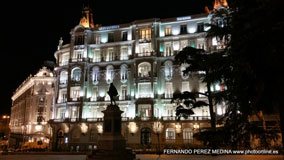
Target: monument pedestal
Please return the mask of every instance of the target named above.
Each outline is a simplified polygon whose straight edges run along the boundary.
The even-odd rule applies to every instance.
[[[104,116],[103,133],[101,137],[98,141],[98,149],[94,150],[92,154],[87,156],[87,160],[134,160],[136,156],[134,152],[130,148],[126,148],[126,142],[125,138],[121,135],[121,114],[122,112],[117,105],[109,105],[106,110],[102,111],[104,114]]]

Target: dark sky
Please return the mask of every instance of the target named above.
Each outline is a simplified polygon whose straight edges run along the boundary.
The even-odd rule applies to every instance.
[[[0,93],[0,114],[10,113],[11,103],[11,97],[16,89],[30,74],[34,75],[42,66],[45,60],[54,61],[54,53],[57,47],[59,38],[63,36],[64,44],[69,42],[69,33],[71,29],[79,23],[82,7],[85,0],[52,0],[34,1],[31,0],[27,1],[5,1],[6,5],[1,5],[0,11],[1,29],[1,51],[1,61],[0,66],[2,71],[0,81],[1,86]],[[112,25],[131,22],[138,19],[155,18],[165,18],[185,16],[204,12],[204,6],[212,7],[214,0],[176,0],[175,3],[168,1],[157,1],[149,0],[137,1],[139,0],[125,1],[90,0],[90,4],[93,10],[95,24]]]

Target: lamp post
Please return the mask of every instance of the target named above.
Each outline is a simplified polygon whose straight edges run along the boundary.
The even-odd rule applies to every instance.
[[[4,138],[7,139],[8,137],[9,132],[9,128],[10,116],[6,115],[3,115],[2,117],[4,120]]]
[[[134,122],[129,122],[128,127],[129,131],[132,136],[135,136],[133,135],[137,132],[138,128],[136,123]]]
[[[176,126],[175,130],[176,128],[176,132],[178,136],[179,136],[179,135],[181,132],[181,124],[180,123],[176,123],[175,128]]]
[[[160,148],[160,133],[162,132],[163,128],[163,126],[161,122],[159,121],[155,122],[154,122],[153,126],[153,130],[156,135],[157,135],[158,141],[158,151],[157,151],[159,156],[158,159],[159,159],[161,153]]]

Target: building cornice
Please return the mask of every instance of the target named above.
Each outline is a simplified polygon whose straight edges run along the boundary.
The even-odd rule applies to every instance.
[[[27,79],[29,80],[24,81],[22,85],[20,85],[20,86],[16,91],[12,97],[13,102],[14,101],[20,96],[33,86],[36,83],[34,82],[41,81],[45,81],[49,82],[51,81],[55,81],[55,77],[33,77],[31,78]]]

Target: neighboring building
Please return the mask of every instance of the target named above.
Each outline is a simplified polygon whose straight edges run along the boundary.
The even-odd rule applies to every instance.
[[[54,101],[55,78],[53,74],[50,70],[43,66],[36,75],[28,77],[18,88],[14,93],[12,97],[12,104],[11,113],[10,128],[11,130],[9,142],[9,147],[20,148],[27,142],[36,142],[49,143],[51,134],[51,129],[49,126],[48,122],[52,114],[52,108]]]
[[[7,140],[9,135],[9,131],[10,133],[9,128],[10,116],[6,115],[0,115],[0,141],[3,140]]]
[[[210,126],[209,107],[197,108],[194,115],[188,119],[182,119],[178,124],[175,115],[175,105],[170,102],[174,91],[195,91],[206,92],[206,84],[202,83],[197,72],[190,75],[184,75],[183,71],[187,65],[179,66],[174,64],[174,55],[185,47],[190,46],[207,50],[218,48],[212,44],[212,39],[206,38],[206,32],[209,28],[204,25],[210,22],[210,15],[202,14],[164,19],[153,19],[139,20],[125,24],[109,26],[102,26],[94,25],[90,8],[86,7],[83,12],[83,17],[78,25],[71,30],[70,44],[63,45],[62,38],[59,43],[58,49],[55,53],[56,62],[57,88],[53,116],[50,122],[53,133],[52,145],[54,150],[87,150],[96,147],[102,128],[103,112],[110,103],[110,99],[107,93],[110,83],[113,82],[119,93],[118,105],[123,112],[122,134],[126,137],[128,145],[134,148],[156,148],[157,138],[152,125],[158,120],[162,122],[163,128],[160,134],[161,146],[181,146],[200,145],[197,141],[193,139],[193,133]],[[216,108],[217,113],[222,115],[225,111],[225,107],[221,105]],[[223,88],[218,85],[213,85],[214,89],[219,90]],[[207,97],[199,97],[199,100],[207,100]]]
[[[8,142],[10,130],[9,128],[10,116],[6,115],[0,115],[0,152],[4,150],[7,150],[8,144]]]

